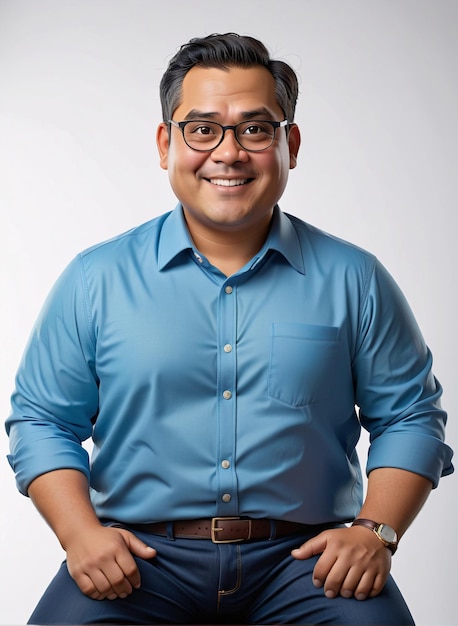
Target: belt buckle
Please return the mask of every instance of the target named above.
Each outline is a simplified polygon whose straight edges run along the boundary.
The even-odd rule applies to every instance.
[[[251,538],[251,519],[241,520],[248,523],[248,537],[244,538],[238,538],[221,540],[217,539],[216,533],[224,529],[217,526],[217,523],[223,521],[238,520],[242,519],[239,517],[215,517],[211,519],[211,541],[216,544],[231,543],[240,542]]]

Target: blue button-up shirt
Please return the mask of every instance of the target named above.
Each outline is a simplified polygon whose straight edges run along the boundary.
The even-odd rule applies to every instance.
[[[450,448],[443,443],[446,417],[439,404],[441,389],[431,372],[431,357],[408,307],[394,281],[371,254],[316,229],[276,208],[268,238],[258,255],[233,276],[226,277],[194,248],[180,206],[174,211],[80,254],[59,278],[35,326],[18,373],[12,413],[7,423],[11,439],[10,461],[22,493],[36,476],[62,467],[83,471],[90,481],[93,504],[100,517],[140,523],[164,520],[240,515],[314,523],[353,519],[362,505],[362,478],[356,450],[361,425],[371,433],[367,471],[388,465],[425,475],[436,485],[441,474],[453,472]],[[91,437],[94,441],[91,463],[81,442]]]

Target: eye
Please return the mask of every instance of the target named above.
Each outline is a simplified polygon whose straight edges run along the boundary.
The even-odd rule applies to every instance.
[[[250,135],[256,135],[256,134],[268,132],[266,128],[263,124],[256,122],[257,123],[252,123],[248,125],[243,128],[243,134]]]
[[[243,132],[244,135],[255,135],[259,133],[262,133],[262,128],[258,125],[260,124],[250,124],[250,126],[247,126]]]
[[[195,122],[197,123],[190,124],[186,127],[187,132],[194,134],[202,135],[207,136],[215,134],[215,129],[212,125],[206,124],[199,122]]]
[[[193,132],[196,132],[204,135],[208,135],[213,133],[214,131],[210,127],[206,126],[200,126]]]

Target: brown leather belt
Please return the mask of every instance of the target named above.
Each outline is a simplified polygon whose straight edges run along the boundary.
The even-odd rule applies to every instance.
[[[263,519],[256,519],[233,517],[215,517],[210,519],[189,520],[146,524],[125,524],[129,529],[165,536],[171,534],[175,537],[209,539],[214,543],[231,543],[251,540],[270,539],[295,533],[316,534],[328,528],[336,526],[336,524],[307,525],[288,521]]]

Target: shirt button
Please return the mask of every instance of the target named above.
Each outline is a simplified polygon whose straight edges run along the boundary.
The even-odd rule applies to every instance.
[[[230,353],[232,350],[232,346],[229,344],[224,345],[224,348],[223,348],[226,353]]]
[[[227,503],[231,501],[231,495],[227,493],[225,494],[223,494],[222,499],[223,502]]]
[[[222,468],[224,469],[228,469],[230,466],[230,462],[227,460],[223,460],[221,463]]]
[[[232,286],[226,286],[225,288],[225,292],[226,294],[230,294],[234,291],[233,290]]]
[[[232,394],[231,391],[227,390],[225,390],[222,395],[225,400],[228,400],[232,398]]]

